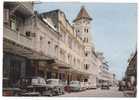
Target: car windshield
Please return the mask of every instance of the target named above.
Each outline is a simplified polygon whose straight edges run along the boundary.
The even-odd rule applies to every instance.
[[[58,80],[47,80],[46,83],[49,84],[58,84]]]
[[[103,85],[108,85],[108,83],[106,82],[104,82]]]
[[[32,81],[32,85],[45,85],[46,83],[44,79],[40,77],[36,77],[38,78],[33,78]]]

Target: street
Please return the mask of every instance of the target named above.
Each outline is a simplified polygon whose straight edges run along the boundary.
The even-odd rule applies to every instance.
[[[103,89],[93,89],[79,92],[76,92],[66,93],[63,95],[60,96],[65,97],[124,97],[124,96],[123,92],[117,90],[119,89],[116,88],[112,88],[108,90],[106,89],[101,90]]]

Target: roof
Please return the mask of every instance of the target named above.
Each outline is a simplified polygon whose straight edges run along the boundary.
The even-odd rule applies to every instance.
[[[73,22],[74,22],[83,18],[85,18],[91,20],[92,20],[92,19],[87,12],[84,6],[82,6],[79,13],[78,14],[76,18]]]

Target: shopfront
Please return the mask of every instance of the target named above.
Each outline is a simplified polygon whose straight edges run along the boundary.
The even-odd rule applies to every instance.
[[[20,79],[24,77],[32,75],[31,67],[30,63],[31,64],[29,59],[26,58],[21,56],[8,53],[4,52],[3,55],[3,79],[5,79],[9,82],[7,83],[10,87],[14,87],[18,81]]]

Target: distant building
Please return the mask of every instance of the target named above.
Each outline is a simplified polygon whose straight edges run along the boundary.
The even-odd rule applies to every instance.
[[[128,60],[128,65],[125,73],[125,79],[126,81],[131,81],[131,82],[134,81],[135,83],[134,84],[136,84],[137,81],[137,51],[133,55],[131,55],[131,57],[129,58],[129,60]],[[132,84],[133,84],[133,83]]]
[[[115,81],[114,83],[115,79],[115,73],[114,75],[111,71],[110,73],[109,66],[105,60],[105,56],[104,58],[103,53],[99,52],[97,52],[98,59],[101,63],[99,67],[99,72],[97,76],[97,85],[100,86],[104,83],[102,82],[107,82],[111,85],[114,85]]]

